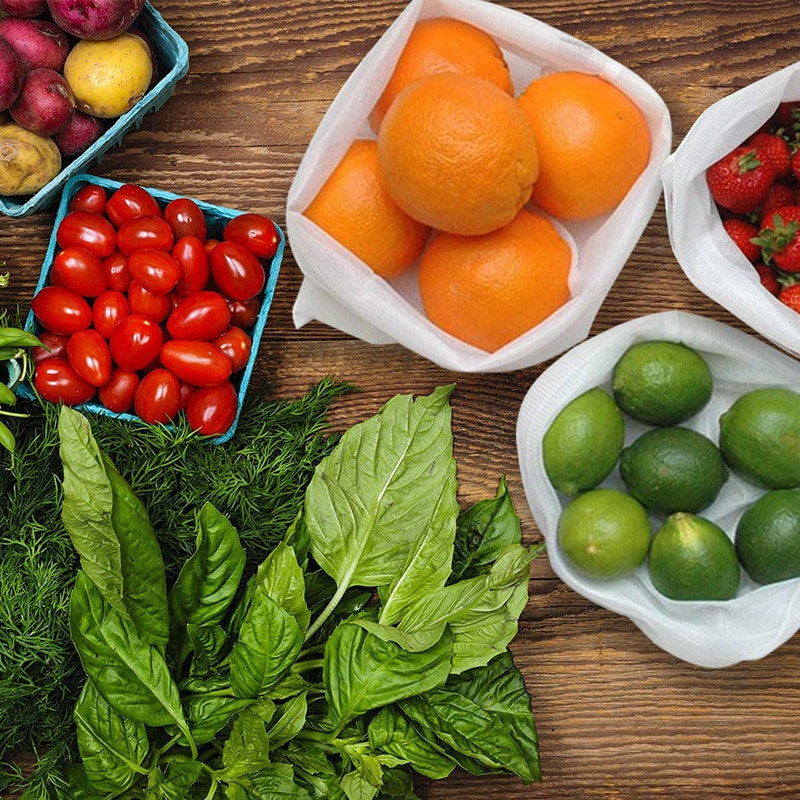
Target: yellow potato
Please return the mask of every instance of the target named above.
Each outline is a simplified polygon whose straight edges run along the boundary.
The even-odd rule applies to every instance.
[[[44,137],[29,131],[14,123],[0,125],[0,195],[13,196],[32,194],[36,192],[53,179],[61,170],[61,153],[51,137]]]
[[[97,41],[81,40],[70,51],[64,67],[64,75],[75,96],[78,109],[90,115],[101,118],[116,118],[131,109],[146,93],[152,77],[152,63],[149,48],[142,38],[129,32],[110,39]]]

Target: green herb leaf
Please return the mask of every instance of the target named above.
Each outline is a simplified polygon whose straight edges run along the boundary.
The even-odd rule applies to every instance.
[[[255,775],[270,765],[270,744],[266,726],[274,711],[274,705],[269,701],[260,701],[239,713],[234,721],[230,735],[225,744],[222,753],[223,769],[218,776],[222,781],[238,781],[245,777]]]
[[[59,414],[60,454],[64,471],[62,520],[81,559],[82,568],[109,604],[119,613],[126,615],[134,624],[142,641],[164,646],[168,639],[168,618],[164,564],[156,536],[144,507],[110,462],[104,458],[83,415],[64,405]]]
[[[198,747],[212,742],[220,731],[231,721],[234,716],[245,709],[255,701],[230,697],[213,695],[201,695],[188,698],[185,702],[186,715],[193,738]]]
[[[0,327],[0,347],[26,348],[28,347],[43,346],[40,340],[33,334],[22,329],[14,327]]]
[[[159,649],[142,640],[133,624],[111,606],[83,571],[79,571],[71,596],[70,611],[70,627],[72,638],[86,673],[102,697],[119,713],[130,720],[153,726],[164,726],[174,722],[183,732],[188,730],[181,706],[179,693],[165,660]]]
[[[305,633],[310,620],[310,613],[305,600],[305,584],[303,572],[299,565],[292,548],[281,541],[259,567],[255,579],[258,586],[294,618],[301,632]]]
[[[0,422],[0,445],[12,454],[15,451],[16,447],[15,437],[6,425],[2,422]]]
[[[5,405],[15,406],[17,402],[17,398],[13,391],[4,383],[0,382],[0,404]]]
[[[353,622],[342,622],[337,627],[325,646],[323,677],[331,721],[339,731],[349,721],[362,714],[444,684],[449,674],[452,654],[452,637],[447,631],[437,644],[428,650],[417,653],[408,652],[395,643],[383,641]]]
[[[190,794],[189,790],[196,786],[203,774],[203,765],[197,761],[182,761],[174,760],[169,763],[164,773],[158,767],[151,772],[151,778],[145,800],[184,800],[188,797],[205,796],[205,792],[201,795]]]
[[[278,716],[269,731],[270,746],[273,750],[284,745],[301,732],[305,726],[308,708],[305,691],[290,699],[277,709]]]
[[[221,623],[237,591],[245,565],[246,554],[240,543],[238,533],[225,516],[209,503],[205,503],[198,514],[198,528],[195,553],[186,561],[169,593],[168,599],[171,621],[171,645],[180,666],[187,654],[186,626],[190,624],[198,626],[215,626]]]
[[[187,638],[193,654],[190,672],[191,677],[207,677],[218,668],[228,649],[229,639],[224,629],[218,625],[196,625],[189,623],[186,627]]]
[[[143,722],[134,722],[122,716],[104,700],[95,688],[91,681],[87,681],[76,705],[74,715],[77,727],[77,740],[82,763],[87,778],[93,789],[100,793],[111,794],[118,793],[128,788],[138,775],[147,772],[141,767],[149,751],[149,742],[146,728]]]
[[[505,653],[483,667],[450,678],[443,687],[400,701],[399,706],[410,718],[419,732],[432,743],[443,746],[463,765],[457,754],[462,754],[490,771],[510,771],[527,783],[541,779],[537,737],[528,694],[523,680],[510,654]]]
[[[311,800],[310,795],[295,782],[294,771],[289,764],[274,763],[266,767],[256,775],[250,778],[247,796],[256,800],[301,800]]]

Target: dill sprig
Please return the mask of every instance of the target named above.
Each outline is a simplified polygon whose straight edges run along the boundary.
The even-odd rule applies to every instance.
[[[0,794],[24,788],[26,800],[42,800],[58,796],[63,783],[62,768],[75,756],[72,711],[83,675],[69,637],[67,606],[78,562],[61,520],[61,466],[58,454],[57,406],[29,404],[30,418],[14,420],[17,452],[0,460],[0,491],[4,500],[0,507]],[[333,448],[339,437],[331,432],[327,418],[332,402],[355,387],[326,377],[299,399],[272,401],[251,387],[234,436],[225,444],[211,445],[181,422],[170,429],[120,421],[110,416],[88,414],[95,438],[147,508],[161,545],[168,576],[172,579],[195,546],[195,513],[206,500],[227,514],[239,531],[252,570],[283,536],[299,510],[315,466]]]

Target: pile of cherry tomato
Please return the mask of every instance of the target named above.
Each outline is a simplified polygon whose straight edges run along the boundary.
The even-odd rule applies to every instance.
[[[34,349],[34,387],[43,399],[75,406],[95,399],[114,413],[130,412],[149,423],[168,423],[182,410],[192,427],[202,433],[216,435],[228,430],[236,417],[238,400],[234,376],[246,366],[253,346],[249,331],[257,321],[266,277],[263,260],[274,257],[280,237],[273,222],[261,214],[245,213],[230,219],[223,228],[221,240],[209,238],[206,218],[197,203],[187,198],[175,198],[162,207],[146,189],[127,183],[110,193],[102,186],[87,184],[76,192],[55,231],[58,248],[46,284],[33,298],[32,310],[43,330],[37,334],[45,347]]]

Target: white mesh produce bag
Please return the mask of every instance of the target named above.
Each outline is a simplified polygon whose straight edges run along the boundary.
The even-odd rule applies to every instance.
[[[671,147],[671,125],[668,110],[658,94],[640,77],[596,49],[527,15],[481,0],[412,0],[354,71],[330,107],[308,147],[289,192],[287,203],[288,242],[305,277],[294,307],[294,320],[297,328],[315,319],[374,344],[399,343],[446,369],[467,372],[498,372],[528,367],[557,355],[586,337],[599,308],[649,220],[661,193],[659,170]],[[391,281],[384,280],[302,214],[355,138],[374,138],[366,119],[388,81],[398,57],[417,19],[450,15],[473,24],[492,35],[505,53],[517,94],[540,73],[570,69],[597,74],[618,86],[636,102],[647,118],[653,142],[650,163],[619,207],[608,215],[584,223],[567,225],[578,252],[571,278],[572,298],[547,320],[491,355],[444,333],[426,319],[417,293],[415,269]]]
[[[676,257],[688,278],[697,288],[772,342],[796,355],[800,355],[800,316],[761,287],[758,274],[725,231],[706,182],[706,169],[743,142],[769,120],[780,102],[800,99],[800,61],[719,100],[701,114],[676,150],[663,164],[662,175],[670,241]]]
[[[555,573],[572,589],[597,604],[631,619],[655,644],[679,658],[699,666],[716,668],[763,657],[788,639],[800,628],[800,578],[758,587],[743,573],[739,596],[729,601],[697,602],[673,601],[657,592],[650,581],[645,563],[629,576],[607,582],[587,578],[564,559],[557,544],[557,523],[567,498],[554,490],[545,472],[542,453],[542,437],[559,411],[571,400],[597,385],[611,391],[611,374],[616,361],[629,346],[640,341],[660,339],[682,342],[700,352],[708,362],[714,378],[714,391],[709,405],[684,424],[718,443],[720,415],[743,393],[762,386],[784,386],[800,392],[800,364],[750,335],[716,321],[683,312],[673,311],[645,316],[607,330],[572,349],[541,374],[524,398],[518,418],[517,441],[520,470],[529,507],[546,541],[549,559]],[[765,492],[731,473],[714,504],[698,514],[716,523],[732,537],[743,510]],[[648,428],[626,417],[626,446]],[[617,469],[600,485],[626,490]],[[663,517],[651,517],[654,533]]]

